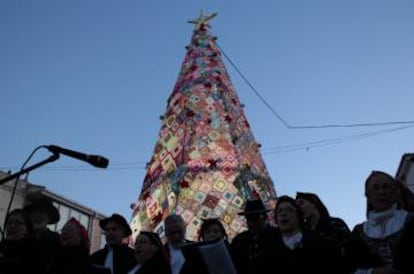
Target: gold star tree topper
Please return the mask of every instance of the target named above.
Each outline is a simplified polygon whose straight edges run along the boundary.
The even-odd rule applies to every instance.
[[[217,17],[217,13],[205,14],[204,15],[203,10],[201,10],[200,15],[197,19],[191,20],[188,21],[188,23],[194,24],[196,29],[198,29],[202,27],[202,26],[209,27],[208,21],[209,21],[215,17],[216,15]]]

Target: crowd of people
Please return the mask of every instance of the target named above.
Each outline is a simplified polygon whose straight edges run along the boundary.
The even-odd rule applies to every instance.
[[[230,241],[219,218],[205,219],[201,225],[198,242],[186,241],[186,226],[182,216],[173,214],[165,218],[165,243],[158,234],[150,231],[140,231],[132,247],[128,240],[132,233],[129,224],[123,216],[116,214],[100,221],[100,226],[105,233],[106,243],[104,248],[89,255],[89,242],[87,229],[75,218],[71,218],[63,227],[60,233],[50,231],[46,225],[56,223],[59,219],[59,213],[50,201],[45,198],[36,199],[21,209],[15,209],[8,214],[5,224],[5,236],[0,243],[0,273],[5,274],[35,273],[40,274],[194,274],[218,273],[229,274],[293,273],[314,273],[397,274],[414,274],[414,263],[411,259],[414,249],[414,214],[412,210],[412,202],[402,190],[403,186],[387,173],[380,171],[373,171],[367,178],[365,183],[366,209],[366,219],[350,230],[343,219],[331,216],[327,208],[317,194],[306,192],[297,192],[295,198],[285,195],[278,197],[275,209],[268,209],[260,199],[246,201],[244,210],[238,214],[245,217],[247,229]],[[221,250],[213,256],[204,256],[208,245],[220,246]],[[275,219],[269,221],[269,216]]]

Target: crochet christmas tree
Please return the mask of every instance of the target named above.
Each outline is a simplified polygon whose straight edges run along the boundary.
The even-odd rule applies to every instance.
[[[221,58],[221,53],[216,43],[216,38],[210,33],[208,21],[217,14],[205,15],[202,12],[199,18],[188,22],[195,24],[195,28],[183,62],[179,76],[168,102],[165,114],[161,116],[162,124],[152,157],[148,164],[141,192],[135,205],[131,225],[135,236],[142,230],[150,230],[164,236],[164,219],[171,213],[182,215],[187,225],[187,239],[197,240],[199,227],[205,218],[220,218],[230,238],[245,229],[245,220],[236,214],[243,210],[245,200],[261,198],[269,208],[273,208],[276,198],[276,193],[259,150],[260,146],[255,140],[241,104]]]

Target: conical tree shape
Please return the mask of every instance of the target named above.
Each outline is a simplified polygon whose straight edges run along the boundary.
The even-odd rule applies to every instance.
[[[220,218],[225,227],[230,239],[245,228],[245,220],[236,214],[243,210],[244,203],[248,199],[261,198],[269,208],[273,208],[276,196],[273,185],[259,151],[259,146],[255,140],[231,81],[221,58],[221,54],[216,44],[216,39],[210,32],[205,17],[201,16],[196,22],[196,26],[181,69],[177,82],[169,99],[165,115],[161,117],[163,123],[155,147],[153,156],[147,166],[147,171],[140,196],[134,207],[134,214],[131,225],[135,236],[142,230],[151,230],[164,235],[164,219],[171,213],[181,214],[187,224],[187,238],[196,240],[199,227],[205,218]]]

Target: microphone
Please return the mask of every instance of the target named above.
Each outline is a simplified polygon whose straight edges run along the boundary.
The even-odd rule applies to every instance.
[[[48,145],[50,146],[44,146],[51,152],[57,154],[62,154],[79,160],[87,162],[92,165],[99,168],[105,168],[109,165],[109,160],[104,157],[97,155],[90,155],[83,153],[67,149],[58,146],[52,145]]]

